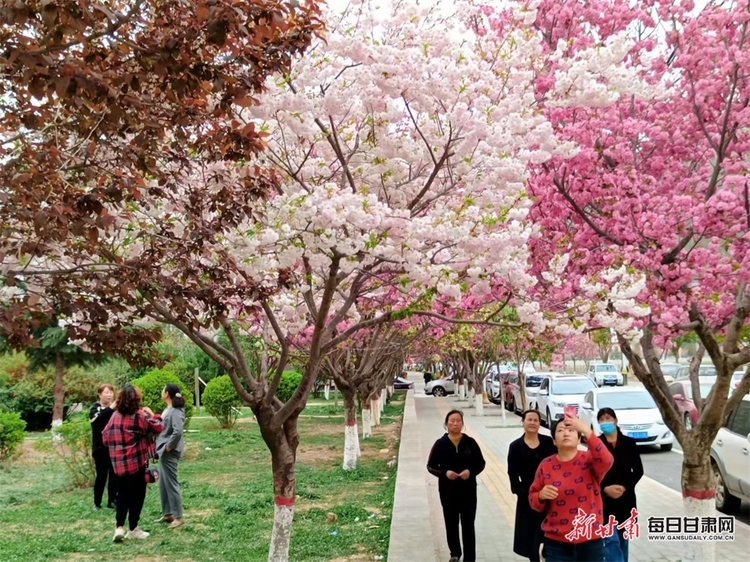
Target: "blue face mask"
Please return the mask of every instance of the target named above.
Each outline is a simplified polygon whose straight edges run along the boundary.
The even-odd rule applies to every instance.
[[[600,425],[601,429],[606,435],[610,435],[615,433],[616,431],[616,424],[613,422],[601,422]]]

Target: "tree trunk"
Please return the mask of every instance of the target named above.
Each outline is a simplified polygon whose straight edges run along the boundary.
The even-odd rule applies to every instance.
[[[358,457],[360,456],[359,439],[357,424],[357,418],[355,394],[353,390],[343,391],[345,411],[345,442],[343,464],[343,470],[354,470],[357,466]]]
[[[465,388],[464,381],[460,379],[458,386],[458,400],[464,400],[466,396],[465,392]]]
[[[324,397],[327,402],[330,398],[330,387],[328,383],[326,383],[324,389]]]
[[[299,436],[297,426],[298,414],[294,414],[280,427],[274,427],[271,423],[273,414],[270,409],[254,412],[265,442],[271,452],[272,460],[274,495],[274,520],[268,558],[268,562],[288,562],[290,541],[294,512],[295,494],[296,490],[295,473],[296,452],[299,442]]]
[[[475,394],[474,401],[474,405],[477,417],[478,416],[482,416],[484,415],[483,408],[484,403],[483,400],[483,394]]]
[[[710,447],[704,447],[689,438],[683,445],[682,483],[683,507],[686,516],[693,517],[716,516],[715,505],[715,482],[710,459]],[[711,562],[715,561],[715,541],[691,541],[685,543],[684,561]]]
[[[63,424],[64,401],[64,373],[65,369],[64,358],[62,354],[58,353],[56,357],[55,366],[55,381],[53,398],[54,398],[52,417],[52,428],[58,427]]]
[[[371,413],[370,404],[369,400],[363,401],[362,411],[363,433],[363,439],[372,438],[372,420]]]

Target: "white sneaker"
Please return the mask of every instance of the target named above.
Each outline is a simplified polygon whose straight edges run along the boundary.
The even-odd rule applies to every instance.
[[[113,538],[113,542],[120,543],[121,541],[122,543],[125,538],[125,532],[123,528],[117,528],[115,531]]]
[[[137,528],[128,532],[125,538],[130,539],[147,539],[150,535],[150,533],[144,531],[139,528]]]

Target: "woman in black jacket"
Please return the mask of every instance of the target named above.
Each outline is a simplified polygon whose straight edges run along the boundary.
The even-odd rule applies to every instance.
[[[616,412],[610,408],[601,408],[597,414],[597,420],[603,433],[600,437],[614,457],[614,464],[601,482],[604,518],[606,525],[612,515],[618,526],[631,518],[632,510],[636,509],[635,486],[643,476],[644,472],[636,440],[622,434],[617,424]],[[604,538],[605,558],[606,562],[628,562],[628,543],[627,528],[619,529],[615,528],[612,536]]]
[[[117,477],[114,472],[107,447],[102,443],[102,432],[110,420],[114,412],[112,405],[114,394],[114,386],[104,383],[99,386],[98,391],[99,401],[90,409],[89,416],[92,432],[92,455],[95,462],[96,476],[94,486],[94,510],[101,510],[102,501],[105,485],[107,485],[107,507],[114,510],[118,487]]]
[[[475,520],[477,504],[476,476],[482,472],[485,467],[485,460],[476,441],[463,433],[464,424],[463,413],[458,410],[452,410],[446,415],[444,427],[448,430],[446,434],[435,442],[430,453],[427,465],[428,471],[439,478],[439,494],[444,516],[448,544],[451,557],[449,562],[457,562],[463,553],[459,535],[459,521],[462,533],[464,562],[474,562],[476,558]]]
[[[532,562],[538,562],[540,558],[540,549],[543,537],[541,525],[545,515],[532,509],[529,504],[529,490],[542,460],[557,453],[557,449],[552,438],[545,435],[539,435],[540,417],[538,410],[527,410],[522,413],[524,435],[510,444],[508,456],[508,472],[512,494],[517,496],[515,519],[513,551],[520,556],[527,558]]]

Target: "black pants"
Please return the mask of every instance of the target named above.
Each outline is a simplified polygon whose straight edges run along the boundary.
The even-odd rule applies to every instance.
[[[117,527],[123,527],[127,516],[129,524],[129,529],[134,530],[138,525],[141,513],[144,504],[147,488],[147,484],[145,480],[145,472],[146,468],[144,465],[136,474],[123,476],[119,477],[119,489],[116,513],[116,521]]]
[[[94,485],[94,502],[95,506],[101,507],[105,485],[107,485],[108,504],[114,503],[117,495],[117,477],[113,469],[108,450],[106,449],[100,449],[92,453],[95,463],[96,475]]]
[[[459,522],[461,529],[461,533],[463,541],[463,556],[464,562],[474,562],[476,558],[475,520],[477,507],[477,498],[476,487],[456,493],[447,492],[441,492],[440,496],[445,523],[447,539],[451,557],[460,557],[462,553],[462,545],[459,536]]]

